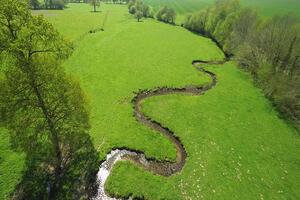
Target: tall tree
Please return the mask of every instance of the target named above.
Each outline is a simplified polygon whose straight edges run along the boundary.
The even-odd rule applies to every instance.
[[[139,11],[138,9],[135,13],[135,16],[138,22],[140,22],[141,18],[142,20],[143,14],[140,10]]]
[[[100,0],[90,0],[90,4],[93,6],[94,12],[97,12],[97,7],[101,6],[100,5]]]
[[[70,1],[67,0],[44,0],[44,4],[46,9],[60,9],[60,10],[64,9],[65,5]],[[32,0],[35,1],[36,1],[36,0]],[[40,0],[37,0],[38,1]]]
[[[79,198],[87,194],[87,186],[91,184],[97,168],[98,157],[88,133],[89,129],[89,114],[84,95],[77,81],[65,73],[60,65],[63,60],[69,57],[72,51],[72,44],[64,40],[54,28],[41,16],[32,16],[28,9],[27,0],[1,0],[0,5],[0,55],[2,62],[0,66],[2,75],[0,81],[0,120],[10,131],[14,147],[25,152],[27,168],[22,181],[15,194],[17,199],[45,199],[48,195],[50,199],[64,199]]]
[[[228,53],[234,54],[238,53],[239,47],[240,46],[245,42],[246,42],[250,34],[254,34],[255,31],[259,22],[257,13],[254,9],[250,8],[243,8],[235,15],[236,17],[233,24],[232,25],[232,32],[227,35],[226,40],[224,46],[224,50],[230,52]]]
[[[176,13],[174,9],[172,8],[166,7],[168,6],[163,6],[163,8],[162,6],[158,12],[157,11],[156,18],[160,21],[162,21],[168,23],[174,24],[176,16]]]
[[[143,3],[142,8],[143,17],[148,18],[146,17],[151,17],[151,7],[149,5],[145,4],[144,5]]]

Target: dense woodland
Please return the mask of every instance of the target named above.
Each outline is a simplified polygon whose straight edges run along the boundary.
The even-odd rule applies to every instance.
[[[209,37],[216,41],[228,56],[234,56],[234,59],[238,61],[241,66],[249,71],[253,76],[258,85],[262,88],[266,96],[271,99],[274,104],[283,115],[296,122],[296,126],[300,127],[300,36],[300,30],[299,21],[291,15],[275,16],[267,19],[260,17],[254,9],[241,6],[238,0],[219,0],[212,6],[197,13],[189,15],[184,23],[184,27],[190,30]]]

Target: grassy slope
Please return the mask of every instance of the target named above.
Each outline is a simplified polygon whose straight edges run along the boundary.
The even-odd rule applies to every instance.
[[[54,23],[56,28],[68,39],[74,41],[80,39],[82,35],[91,30],[99,26],[102,22],[103,17],[105,13],[101,12],[96,13],[92,12],[91,6],[84,4],[69,4],[70,9],[68,8],[64,10],[38,10],[31,12],[35,15],[43,14],[49,21]]]
[[[265,16],[271,16],[275,14],[281,14],[292,13],[296,16],[300,17],[300,0],[240,0],[242,5],[254,7],[256,9]],[[150,4],[156,9],[162,5],[167,5],[172,7],[176,10],[177,14],[177,22],[179,23],[183,21],[187,13],[198,11],[212,4],[216,0],[146,0],[144,1]]]
[[[294,131],[278,119],[258,90],[253,87],[249,78],[231,65],[224,68],[216,68],[219,76],[227,80],[227,84],[208,92],[206,96],[198,97],[170,96],[164,97],[162,104],[156,98],[145,103],[145,111],[178,132],[187,148],[189,155],[187,166],[181,174],[167,179],[152,175],[127,163],[122,163],[117,166],[108,184],[108,190],[124,194],[132,193],[145,196],[151,199],[184,199],[191,195],[195,200],[201,189],[201,194],[208,198],[222,194],[228,197],[243,197],[243,195],[267,193],[278,198],[283,197],[278,193],[273,192],[279,188],[283,190],[283,196],[289,191],[291,197],[299,196],[295,189],[299,186],[299,173],[294,166],[300,163],[297,157],[299,153],[299,139],[295,135]],[[142,23],[136,23],[127,13],[126,9],[119,6],[105,6],[100,13],[90,13],[91,7],[82,5],[70,5],[71,8],[64,11],[47,11],[47,18],[65,35],[70,39],[75,40],[81,35],[101,23],[104,16],[109,9],[108,20],[104,31],[89,35],[83,40],[77,44],[77,49],[66,65],[71,72],[78,75],[91,100],[92,116],[92,134],[96,147],[101,146],[100,151],[102,156],[113,147],[124,146],[144,151],[150,157],[173,159],[175,152],[171,144],[162,137],[139,124],[133,119],[130,101],[135,90],[159,86],[181,86],[187,84],[207,82],[207,77],[196,72],[190,64],[192,59],[212,59],[221,57],[221,52],[208,40],[197,36],[179,28],[149,20]],[[233,102],[244,106],[233,113],[241,117],[228,124],[229,109],[233,107]],[[0,187],[0,198],[13,189],[14,183],[9,187],[3,183]],[[23,161],[18,157],[9,165],[20,169]],[[244,171],[249,169],[253,180],[247,182]],[[238,176],[238,170],[242,171],[242,183],[233,178]],[[8,152],[8,143],[6,139],[4,143],[2,152]],[[238,168],[237,156],[241,156],[243,167]],[[17,175],[9,181],[17,182],[19,170],[13,170]],[[239,89],[233,90],[233,84],[241,85]],[[266,172],[264,164],[273,167]],[[281,179],[285,170],[289,172],[284,179]],[[259,114],[254,115],[250,110],[258,110]],[[10,176],[9,171],[3,170],[6,177]],[[255,129],[262,129],[259,133],[253,134]],[[220,98],[225,100],[219,106],[216,102],[220,103]],[[220,173],[225,171],[228,174],[224,177]],[[255,101],[253,105],[249,103],[249,99]],[[237,193],[237,190],[247,190],[251,190]],[[271,181],[277,182],[276,186],[272,185]],[[161,105],[161,109],[157,109],[157,104]],[[260,137],[256,139],[251,136],[254,135]],[[7,155],[17,156],[11,152]],[[193,137],[185,136],[190,133]],[[282,166],[275,166],[281,162]],[[186,195],[182,194],[186,188]],[[261,151],[263,146],[266,152]],[[7,138],[3,133],[2,138]],[[210,93],[215,95],[210,97]]]
[[[220,58],[222,55],[210,40],[199,37],[182,29],[157,22],[153,20],[146,21],[142,23],[137,23],[127,12],[126,7],[114,6],[108,6],[106,7],[110,12],[106,26],[105,31],[90,35],[81,42],[71,58],[65,65],[72,71],[80,76],[84,88],[90,97],[92,110],[92,135],[94,138],[96,147],[102,143],[101,154],[103,156],[113,147],[127,147],[144,151],[150,157],[156,157],[162,159],[168,158],[171,159],[175,157],[175,151],[172,145],[165,138],[158,134],[139,124],[132,116],[132,106],[130,102],[134,95],[134,92],[143,89],[161,86],[183,86],[184,84],[201,83],[208,81],[207,76],[200,76],[195,73],[190,64],[192,59],[200,55],[204,59]],[[155,148],[160,145],[163,148]],[[197,46],[204,46],[201,49]],[[190,71],[185,69],[190,67]]]
[[[266,16],[271,16],[277,14],[282,14],[291,13],[295,15],[296,16],[300,17],[300,11],[299,13],[300,7],[300,1],[298,0],[241,0],[242,4],[245,5],[253,7],[258,9],[260,13],[261,13]]]

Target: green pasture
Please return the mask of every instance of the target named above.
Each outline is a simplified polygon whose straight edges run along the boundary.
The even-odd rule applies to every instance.
[[[181,139],[189,154],[186,165],[181,173],[170,178],[155,176],[127,162],[122,162],[117,165],[107,184],[109,191],[115,194],[124,196],[131,193],[135,196],[150,199],[251,199],[300,199],[299,189],[300,181],[299,163],[300,142],[298,133],[283,121],[262,94],[260,90],[254,87],[250,76],[236,67],[233,62],[222,66],[209,66],[204,68],[217,74],[218,78],[217,86],[202,96],[191,96],[177,95],[154,97],[145,101],[143,109],[146,114],[175,131]]]
[[[300,173],[300,143],[299,136],[295,130],[280,118],[269,102],[254,85],[249,75],[240,69],[233,62],[222,66],[206,66],[218,76],[218,85],[202,96],[174,95],[152,98],[145,101],[143,107],[145,113],[173,130],[182,141],[188,153],[187,163],[182,172],[169,178],[156,176],[127,162],[121,162],[115,167],[106,187],[110,193],[125,196],[132,195],[152,200],[161,199],[300,199]],[[165,138],[134,120],[131,100],[138,90],[165,86],[172,87],[182,87],[188,85],[200,85],[210,82],[209,77],[193,68],[191,64],[193,59],[210,60],[223,60],[223,54],[212,41],[192,33],[180,27],[166,24],[150,19],[145,19],[139,23],[127,12],[127,6],[102,4],[99,12],[93,14],[91,6],[83,4],[69,4],[69,8],[62,11],[34,11],[34,14],[42,14],[67,38],[75,42],[75,50],[71,58],[63,64],[67,71],[78,78],[90,101],[91,117],[91,133],[95,146],[99,151],[102,159],[113,148],[124,147],[145,152],[146,157],[172,161],[175,157],[175,147]],[[0,135],[0,199],[5,198],[10,193],[21,178],[25,156],[10,149],[7,131],[1,130]],[[103,25],[105,30],[94,33],[87,32]]]
[[[290,13],[300,18],[300,0],[240,0],[243,6],[249,6],[255,8],[258,12],[264,16],[268,17],[277,14],[285,14]],[[215,2],[217,0],[145,0],[148,4],[152,5],[156,11],[160,6],[166,5],[175,9],[177,13],[177,23],[182,23],[187,13],[196,12],[207,7]]]

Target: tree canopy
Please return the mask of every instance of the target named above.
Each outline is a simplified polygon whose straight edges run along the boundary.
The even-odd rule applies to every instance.
[[[20,183],[14,195],[18,199],[43,199],[48,196],[52,199],[68,199],[86,196],[88,192],[88,185],[92,185],[98,166],[98,157],[89,135],[89,113],[85,96],[77,80],[65,73],[60,64],[63,60],[67,59],[72,52],[73,48],[72,44],[64,39],[42,16],[32,16],[28,9],[27,0],[2,0],[0,4],[0,50],[1,64],[0,95],[0,115],[1,122],[10,132],[13,147],[26,153],[26,170]]]
[[[163,6],[163,8],[162,6],[158,12],[157,11],[156,18],[160,21],[162,21],[168,23],[174,24],[175,22],[176,17],[176,13],[174,9],[172,8],[166,7],[168,6]]]
[[[144,1],[138,0],[130,0],[128,4],[128,7],[129,13],[133,14],[138,21],[140,21],[140,19],[144,17],[145,18],[152,18],[153,16],[153,12],[151,7],[143,2]]]
[[[29,0],[29,5],[31,9],[57,9],[61,10],[64,9],[65,5],[70,1],[66,0],[44,0],[43,2],[39,0]]]

